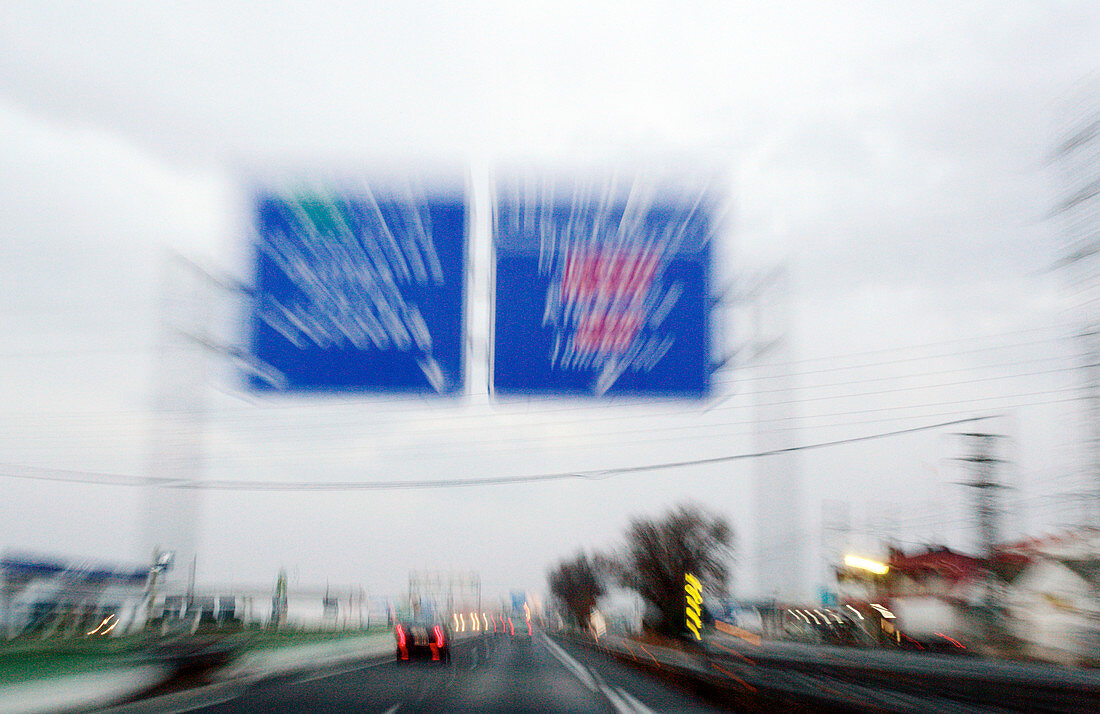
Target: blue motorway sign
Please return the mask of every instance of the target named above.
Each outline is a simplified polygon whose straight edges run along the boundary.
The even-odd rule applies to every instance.
[[[464,384],[463,338],[467,221],[465,190],[418,192],[407,186],[393,191],[384,185],[288,192],[260,191],[255,194],[255,290],[251,321],[251,355],[261,368],[248,378],[252,388],[320,392],[345,391],[391,391],[451,394],[461,392]]]
[[[703,398],[710,387],[709,285],[713,215],[706,193],[578,190],[576,186],[550,183],[542,185],[504,183],[498,194],[494,230],[495,266],[494,323],[492,380],[494,391],[501,394],[622,395]]]

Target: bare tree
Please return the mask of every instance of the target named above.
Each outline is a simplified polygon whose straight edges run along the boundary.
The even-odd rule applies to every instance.
[[[606,591],[600,557],[591,558],[582,552],[571,559],[563,560],[548,573],[548,580],[551,592],[567,609],[576,623],[583,627],[588,625],[590,614],[597,601]]]
[[[657,628],[663,633],[672,636],[681,636],[685,631],[685,573],[692,573],[702,582],[705,591],[712,594],[725,594],[732,554],[733,531],[725,518],[710,514],[696,504],[682,504],[658,519],[633,518],[627,532],[625,553],[621,565],[620,579],[623,585],[637,591],[658,618]]]

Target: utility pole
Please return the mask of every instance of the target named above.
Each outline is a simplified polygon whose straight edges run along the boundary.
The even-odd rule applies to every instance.
[[[969,464],[974,478],[962,484],[974,490],[974,508],[978,537],[979,555],[988,561],[992,556],[999,539],[999,519],[1001,511],[998,492],[1005,488],[996,478],[996,467],[1005,461],[993,456],[996,440],[1005,437],[1001,435],[986,433],[963,433],[962,436],[971,442],[973,451],[970,455],[957,459],[963,462]]]
[[[1097,83],[1094,78],[1081,86],[1075,96],[1069,97],[1064,128],[1050,159],[1059,171],[1063,190],[1049,216],[1059,221],[1064,235],[1062,256],[1057,265],[1066,277],[1071,305],[1080,328],[1076,336],[1081,352],[1084,457],[1085,465],[1082,482],[1066,495],[1080,501],[1080,526],[1100,527],[1100,311],[1100,166],[1100,103],[1097,99]]]
[[[796,416],[795,401],[790,395],[795,388],[794,379],[789,373],[790,337],[790,279],[788,266],[781,264],[762,275],[738,296],[740,305],[750,311],[752,341],[745,345],[742,366],[754,369],[756,387],[753,391],[754,430],[753,445],[757,451],[774,451],[779,453],[752,461],[752,488],[756,520],[754,564],[756,589],[759,596],[782,601],[800,601],[806,597],[810,578],[806,577],[807,560],[801,456],[786,450],[797,443],[796,432],[789,427],[775,428],[776,424],[791,425]]]
[[[215,274],[181,255],[172,253],[165,259],[153,399],[153,417],[149,446],[148,475],[163,482],[201,480],[207,465],[202,445],[208,412],[206,394],[213,375],[213,358],[229,361],[242,370],[280,387],[284,380],[283,375],[252,357],[245,346],[232,344],[219,333],[227,331],[222,323],[233,320],[250,294],[246,286],[229,277]],[[176,562],[190,566],[187,596],[190,603],[196,578],[197,540],[201,510],[200,491],[157,484],[147,488],[143,538],[146,545],[174,553]]]
[[[1003,435],[984,433],[963,433],[963,437],[971,442],[972,450],[970,455],[958,459],[970,466],[974,478],[962,484],[974,490],[974,506],[978,537],[978,545],[985,572],[985,585],[980,596],[979,622],[984,632],[984,642],[995,648],[1001,631],[992,562],[999,536],[1000,503],[998,493],[1004,486],[996,479],[996,468],[1004,461],[993,456],[996,443]]]

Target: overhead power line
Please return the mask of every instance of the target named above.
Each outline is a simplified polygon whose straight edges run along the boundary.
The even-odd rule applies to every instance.
[[[728,432],[720,434],[708,433],[703,434],[694,432],[686,434],[646,435],[640,438],[626,439],[618,438],[619,433],[591,433],[575,436],[556,436],[554,440],[559,443],[565,442],[569,449],[607,449],[608,441],[603,437],[617,437],[613,439],[614,446],[651,445],[672,441],[683,445],[697,439],[736,438],[749,436],[754,432],[748,431]],[[768,430],[780,432],[849,428],[855,426],[880,425],[884,422],[904,420],[912,421],[930,418],[961,417],[966,414],[973,413],[973,409],[955,409],[925,414],[912,414],[828,423],[771,426]],[[531,453],[531,439],[495,439],[458,441],[433,442],[432,450],[448,450],[453,454],[456,448],[476,447],[479,454],[491,453],[495,455]],[[233,452],[218,452],[215,459],[242,462],[264,461],[274,455],[288,455],[299,458],[305,455],[323,454],[331,457],[335,450],[330,444],[303,447],[297,446],[281,451],[275,451],[273,446],[267,444],[260,458]],[[1080,402],[1080,396],[1063,399],[993,405],[998,410],[1014,410],[1019,408]],[[424,446],[409,445],[392,449],[385,449],[385,455],[392,457],[406,454],[420,455],[424,453]],[[353,447],[339,449],[340,457],[347,461],[361,461],[363,452]],[[753,425],[753,420],[712,426]],[[596,437],[604,440],[583,443],[584,438]],[[622,433],[629,435],[652,430],[634,430]],[[381,453],[377,445],[368,449],[372,453]]]
[[[356,481],[328,482],[282,481],[250,481],[219,479],[175,479],[75,471],[55,471],[15,465],[0,465],[0,476],[40,481],[79,483],[120,486],[148,486],[160,488],[229,491],[292,491],[301,492],[387,490],[419,490],[462,487],[508,485],[578,479],[604,479],[622,475],[716,464],[856,443],[993,419],[997,414],[959,419],[875,434],[777,449],[698,459],[605,469],[572,471],[518,476],[480,477],[461,479]]]
[[[363,415],[359,412],[333,414],[322,405],[312,407],[320,412],[316,421],[307,424],[297,420],[291,425],[274,425],[256,420],[274,414],[261,407],[253,407],[250,414],[233,409],[217,409],[207,416],[215,419],[221,428],[249,431],[260,429],[267,433],[292,430],[297,436],[309,429],[330,429],[348,424],[361,425]],[[548,416],[565,412],[586,414],[580,418],[566,421],[524,422],[525,427],[540,424],[585,424],[601,422],[646,419],[657,417],[697,417],[702,412],[693,408],[608,414],[625,408],[625,403],[613,402],[544,409],[525,409],[520,417]],[[882,377],[819,383],[781,389],[753,389],[750,393],[763,394],[815,391],[829,388],[917,379],[926,377],[1021,366],[1031,364],[1061,364],[1070,356],[1055,356]],[[64,421],[91,420],[96,427],[104,428],[119,424],[132,429],[133,419],[148,417],[147,410],[85,410],[70,412],[11,412],[0,415],[0,423],[10,419],[22,424],[44,425]],[[984,382],[1010,380],[1069,372],[1079,369],[1079,365],[1005,374],[946,382],[934,382],[880,390],[798,398],[798,401],[829,401],[899,392],[919,391]],[[475,420],[492,420],[504,415],[515,415],[514,408],[523,407],[524,402],[494,404],[491,411],[469,413],[470,403],[455,402],[441,406],[454,407],[454,414],[447,408],[444,413],[422,414],[406,419],[401,423],[413,425],[461,419],[462,425],[447,428],[443,431],[463,431],[482,427]],[[752,404],[731,403],[718,405],[712,411],[716,413],[754,408]],[[373,403],[361,400],[357,405],[361,408]],[[792,402],[763,402],[760,406]],[[513,425],[496,423],[493,428]],[[350,406],[345,401],[338,406]]]
[[[971,398],[820,413],[749,419],[742,419],[685,424],[661,424],[657,426],[648,426],[585,431],[586,436],[606,437],[610,438],[641,433],[699,432],[703,430],[757,424],[801,423],[807,420],[822,419],[937,407],[962,407],[981,402],[993,402],[1077,392],[1076,386],[1063,389],[1004,394]],[[552,426],[544,422],[531,422],[513,426],[521,431],[517,433],[501,434],[502,428],[493,427],[491,436],[480,434],[459,439],[433,440],[433,447],[492,445],[511,442],[526,443],[532,437],[522,431]],[[312,434],[306,439],[294,442],[290,447],[296,453],[301,449],[302,441],[320,442],[323,448],[330,448],[333,442],[363,439],[363,433],[328,433]],[[373,444],[370,449],[388,453],[423,450],[420,446]],[[469,430],[467,426],[449,426],[432,429],[431,437],[460,434]],[[609,419],[600,417],[584,421],[568,421],[561,424],[586,427]],[[763,406],[797,405],[820,398],[765,403]],[[269,427],[264,429],[264,434],[278,437],[293,429]],[[820,428],[818,424],[804,424],[802,428]],[[708,438],[722,434],[706,434]],[[1012,404],[1005,407],[1027,406]]]

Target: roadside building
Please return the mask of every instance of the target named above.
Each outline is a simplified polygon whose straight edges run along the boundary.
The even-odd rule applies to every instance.
[[[1002,552],[1026,559],[1026,564],[1011,582],[1005,597],[1008,630],[1019,643],[1025,657],[1072,664],[1088,663],[1100,665],[1100,528],[1081,528],[1052,536],[1027,540],[1004,546]]]

